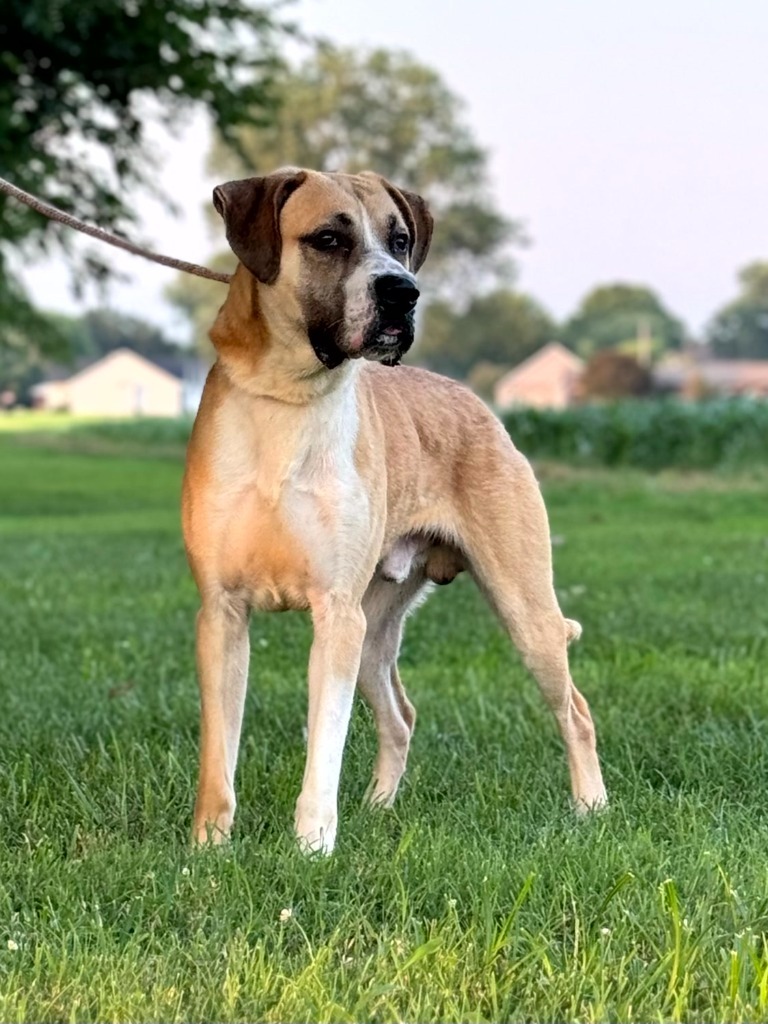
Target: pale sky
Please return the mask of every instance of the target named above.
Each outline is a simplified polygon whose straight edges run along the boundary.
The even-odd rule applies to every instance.
[[[467,104],[467,119],[489,153],[493,190],[504,212],[525,222],[533,246],[517,253],[520,288],[534,295],[559,318],[569,314],[585,292],[597,283],[620,280],[650,284],[695,333],[718,306],[734,296],[736,269],[756,258],[768,259],[768,0],[462,0],[453,3],[436,0],[301,0],[287,11],[304,29],[343,44],[405,48],[436,69]],[[203,263],[214,247],[202,214],[212,183],[203,172],[208,130],[200,117],[177,140],[159,136],[164,185],[184,209],[176,221],[148,201],[139,200],[144,235],[159,251]],[[133,279],[110,289],[112,305],[170,326],[174,320],[161,292],[174,273],[115,251],[114,265]],[[26,271],[25,279],[36,301],[49,308],[76,310],[62,258]]]

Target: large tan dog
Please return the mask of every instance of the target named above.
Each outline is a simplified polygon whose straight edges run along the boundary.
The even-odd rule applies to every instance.
[[[249,661],[248,610],[310,610],[315,631],[309,662],[308,748],[305,775],[295,814],[296,835],[304,848],[332,851],[337,831],[337,797],[343,750],[356,685],[372,707],[380,744],[368,798],[373,804],[391,805],[404,772],[415,715],[397,673],[403,619],[431,582],[448,582],[463,568],[468,569],[505,625],[557,718],[567,751],[575,803],[582,810],[604,804],[605,796],[589,708],[568,674],[567,642],[581,630],[562,616],[553,587],[550,540],[545,508],[531,468],[485,405],[461,385],[422,370],[395,366],[413,339],[413,310],[419,293],[413,276],[427,255],[433,223],[423,200],[373,174],[350,175],[291,170],[222,185],[213,194],[239,265],[211,333],[219,357],[209,376],[189,447],[183,497],[183,524],[188,557],[203,601],[197,624],[197,654],[202,704],[200,779],[194,818],[195,837],[216,841],[230,833],[235,809],[234,781]]]

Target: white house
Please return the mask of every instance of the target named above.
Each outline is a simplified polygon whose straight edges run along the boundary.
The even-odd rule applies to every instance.
[[[176,417],[185,412],[194,412],[199,398],[199,389],[197,380],[185,380],[126,347],[113,351],[66,379],[49,381],[38,384],[32,390],[37,407],[53,411],[66,411],[76,415],[110,417],[153,416],[158,417]]]

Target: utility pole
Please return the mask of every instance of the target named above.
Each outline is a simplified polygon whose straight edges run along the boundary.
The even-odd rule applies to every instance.
[[[637,361],[641,366],[648,367],[651,365],[653,352],[653,338],[649,318],[646,316],[639,316],[637,323],[636,346],[636,355]]]

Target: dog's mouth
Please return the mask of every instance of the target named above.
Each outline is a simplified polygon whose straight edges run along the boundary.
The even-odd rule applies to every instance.
[[[377,317],[367,333],[359,354],[366,359],[380,362],[386,365],[395,365],[400,362],[413,343],[414,337],[413,313],[393,319]]]
[[[333,369],[348,359],[362,358],[391,366],[397,365],[413,344],[414,336],[414,318],[412,312],[394,317],[377,312],[365,327],[353,333],[344,340],[339,339],[336,330],[330,330],[322,326],[311,327],[308,332],[310,341],[317,357],[327,369]]]

